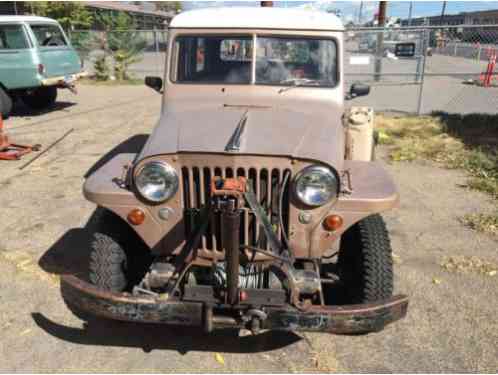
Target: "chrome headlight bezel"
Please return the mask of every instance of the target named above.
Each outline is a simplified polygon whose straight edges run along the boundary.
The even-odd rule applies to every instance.
[[[173,197],[177,192],[179,188],[179,178],[178,174],[174,168],[166,162],[160,161],[149,161],[140,166],[134,173],[134,188],[141,198],[151,203],[156,204],[164,203]],[[165,189],[165,191],[170,191],[159,197],[152,196],[146,192],[145,187],[147,185],[140,185],[140,178],[143,173],[147,171],[147,168],[159,168],[162,172],[163,176],[169,180],[172,185],[170,189]]]
[[[294,195],[298,201],[306,206],[313,208],[323,206],[338,199],[340,183],[338,174],[334,169],[323,165],[310,165],[299,172],[295,177],[293,183],[293,191]],[[298,190],[300,179],[312,173],[317,173],[317,172],[325,175],[329,177],[333,186],[332,194],[325,199],[319,202],[312,202],[308,201],[304,198],[302,193]]]

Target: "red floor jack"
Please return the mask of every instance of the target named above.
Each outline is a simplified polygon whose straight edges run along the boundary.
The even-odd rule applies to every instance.
[[[3,119],[0,113],[0,160],[19,160],[22,156],[34,151],[39,151],[42,145],[23,145],[12,143],[10,142],[8,137],[3,131]]]

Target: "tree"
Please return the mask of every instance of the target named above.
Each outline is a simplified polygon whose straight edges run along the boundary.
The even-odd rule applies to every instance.
[[[35,15],[49,17],[57,20],[65,30],[84,29],[89,29],[92,25],[94,20],[92,14],[81,2],[43,1],[38,2],[33,1],[28,3],[29,7]]]
[[[146,46],[146,42],[139,31],[136,31],[136,25],[132,17],[122,12],[116,15],[108,14],[99,15],[97,20],[105,31],[104,41],[100,38],[98,42],[104,51],[104,55],[109,54],[114,58],[114,74],[118,80],[122,80],[129,79],[128,70],[130,65],[141,60],[141,55]]]
[[[157,10],[169,12],[169,11],[173,11],[177,13],[181,12],[182,8],[182,4],[181,1],[152,1],[155,5]]]

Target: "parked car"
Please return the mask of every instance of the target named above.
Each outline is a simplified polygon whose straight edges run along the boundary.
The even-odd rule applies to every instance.
[[[13,100],[20,97],[25,104],[34,109],[42,109],[50,106],[57,100],[57,89],[70,87],[79,78],[83,75],[81,62],[77,53],[72,47],[62,28],[55,20],[43,17],[25,16],[0,16],[0,111],[5,118],[11,113]]]
[[[373,161],[373,128],[358,126],[372,121],[372,110],[359,110],[344,120],[343,25],[335,15],[313,11],[278,8],[233,8],[184,11],[170,22],[167,67],[164,77],[146,77],[146,84],[163,94],[160,120],[140,152],[116,154],[88,177],[83,188],[85,197],[98,206],[91,226],[95,239],[87,244],[90,254],[88,282],[69,274],[62,277],[62,292],[67,305],[77,313],[84,311],[112,319],[202,326],[208,332],[217,327],[244,327],[252,330],[275,329],[354,333],[376,331],[406,315],[408,300],[404,295],[393,296],[393,266],[388,232],[380,213],[397,205],[399,197],[393,181],[380,165]],[[353,84],[347,98],[368,94],[369,86]]]

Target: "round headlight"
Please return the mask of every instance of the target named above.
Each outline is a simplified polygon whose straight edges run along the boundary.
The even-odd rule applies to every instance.
[[[172,197],[178,190],[179,180],[175,169],[166,163],[158,162],[149,162],[142,167],[135,176],[135,185],[139,193],[146,199],[156,203],[165,201]]]
[[[305,204],[309,206],[320,206],[325,204],[337,196],[339,187],[339,182],[334,172],[328,168],[323,166],[311,166],[304,169],[296,176],[295,185],[295,192],[298,198]]]

